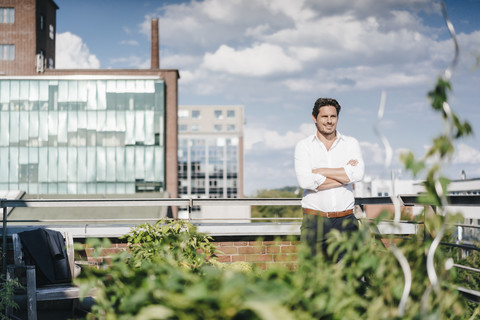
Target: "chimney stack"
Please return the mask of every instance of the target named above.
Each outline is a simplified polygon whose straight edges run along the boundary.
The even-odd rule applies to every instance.
[[[158,19],[154,17],[151,21],[151,69],[159,69],[159,34]]]

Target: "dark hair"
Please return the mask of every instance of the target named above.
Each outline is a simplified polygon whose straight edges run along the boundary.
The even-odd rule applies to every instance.
[[[335,107],[337,112],[337,116],[339,115],[341,108],[340,104],[334,99],[330,98],[320,98],[315,101],[314,106],[312,113],[312,115],[316,118],[317,118],[320,108],[326,106],[331,106]]]

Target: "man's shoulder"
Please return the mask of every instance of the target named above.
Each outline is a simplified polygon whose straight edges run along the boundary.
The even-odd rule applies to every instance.
[[[312,143],[314,141],[315,135],[311,135],[307,136],[298,141],[296,145],[298,147],[300,145],[304,145]]]
[[[343,140],[347,143],[352,143],[359,144],[358,140],[354,137],[352,136],[344,135],[342,134],[341,136]]]

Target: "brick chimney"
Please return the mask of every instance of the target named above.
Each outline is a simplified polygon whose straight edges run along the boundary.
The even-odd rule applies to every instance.
[[[159,30],[158,19],[154,17],[151,21],[151,69],[159,69]]]

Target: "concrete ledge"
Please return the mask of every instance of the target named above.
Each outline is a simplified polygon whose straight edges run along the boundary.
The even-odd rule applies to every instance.
[[[296,236],[300,235],[301,220],[296,222],[266,223],[201,223],[195,224],[199,232],[207,234],[214,237],[219,236],[290,236],[288,235]],[[117,238],[130,232],[131,228],[136,225],[130,224],[117,225],[107,224],[103,225],[99,224],[85,225],[37,225],[33,226],[17,225],[9,225],[7,231],[7,235],[37,228],[46,228],[62,232],[69,232],[75,238]],[[401,223],[397,228],[391,222],[380,222],[377,233],[382,234],[414,234],[419,225],[408,223]]]
[[[195,224],[199,232],[207,234],[211,236],[264,236],[300,235],[300,222],[296,223],[225,223]],[[7,235],[37,228],[46,228],[62,232],[69,232],[75,238],[117,238],[128,233],[134,225],[47,225],[25,226],[14,225],[7,227]]]

